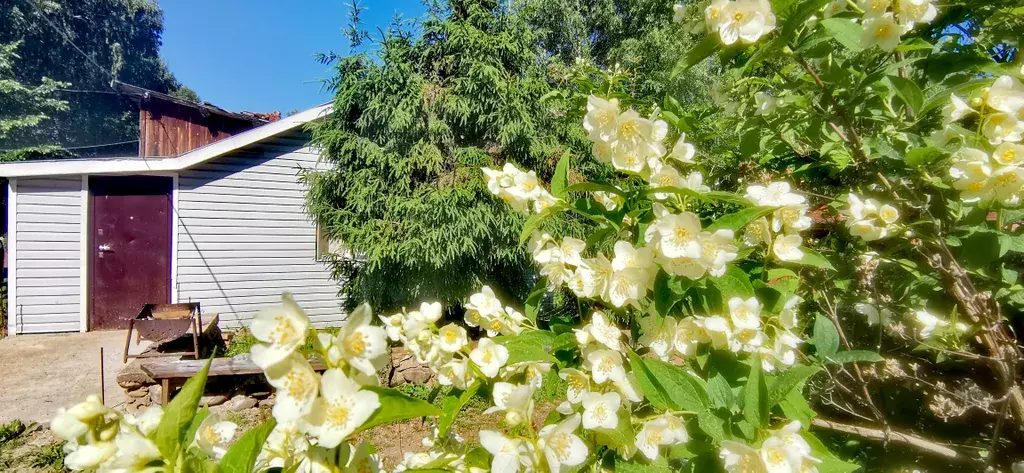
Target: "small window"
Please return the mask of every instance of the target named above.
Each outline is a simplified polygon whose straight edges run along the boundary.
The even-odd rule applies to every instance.
[[[324,229],[323,229],[321,224],[317,223],[316,228],[316,261],[325,261],[331,258],[331,257],[341,255],[344,251],[344,247],[339,240],[331,240]]]

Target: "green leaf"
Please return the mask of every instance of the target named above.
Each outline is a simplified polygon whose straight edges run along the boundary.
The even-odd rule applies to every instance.
[[[197,412],[200,400],[203,394],[212,357],[204,365],[200,371],[186,382],[179,392],[168,404],[155,433],[154,441],[163,456],[169,463],[173,464],[185,447],[191,443],[191,439],[185,439],[188,428]]]
[[[783,400],[778,403],[786,417],[791,419],[800,420],[803,425],[810,425],[811,418],[817,415],[810,407],[802,393],[799,387],[790,392]]]
[[[860,42],[864,32],[863,27],[848,19],[838,18],[828,18],[821,21],[821,24],[831,37],[848,49],[854,52],[858,52],[862,50]]]
[[[673,471],[668,465],[663,457],[659,457],[657,462],[645,463],[635,460],[626,460],[619,458],[615,459],[614,470],[617,473],[672,473]],[[639,455],[633,458],[640,457]]]
[[[935,47],[930,43],[919,37],[914,37],[904,42],[896,47],[896,51],[901,52],[907,52],[921,50],[931,50]]]
[[[744,396],[743,415],[745,420],[755,427],[759,429],[767,425],[768,421],[769,410],[767,390],[763,376],[761,363],[759,355],[750,359],[751,363],[750,373],[744,388]]]
[[[820,473],[850,473],[861,468],[861,466],[843,461],[830,452],[815,436],[807,432],[801,432],[801,436],[805,439],[811,448],[812,452],[811,456],[822,461],[815,465]]]
[[[675,194],[684,197],[696,199],[710,203],[721,202],[739,205],[748,207],[752,204],[740,195],[735,193],[725,192],[720,191],[698,192],[691,189],[675,187],[660,187],[656,188],[651,188],[644,191],[645,195],[662,194]]]
[[[811,16],[819,12],[831,0],[802,0],[798,5],[786,19],[782,29],[782,38],[786,41],[793,39],[798,29],[800,29]]]
[[[196,433],[204,420],[210,415],[210,411],[208,407],[203,407],[196,413],[182,438],[191,443],[191,439],[195,439]]]
[[[864,362],[874,363],[885,361],[882,356],[875,352],[864,350],[850,350],[836,353],[833,355],[829,356],[827,361],[835,363]]]
[[[697,414],[698,425],[704,433],[713,439],[715,443],[719,443],[727,437],[723,425],[723,420],[709,410],[700,410]]]
[[[509,354],[507,365],[523,362],[534,361],[550,362],[554,363],[558,361],[550,352],[556,336],[553,332],[542,330],[534,330],[514,336],[506,336],[494,337],[494,341],[503,345],[508,350]]]
[[[694,411],[699,411],[707,408],[710,402],[705,388],[695,380],[693,375],[685,371],[681,367],[652,358],[644,358],[643,363],[664,389],[672,403],[679,409]]]
[[[925,166],[940,159],[944,153],[940,150],[933,147],[923,147],[919,148],[915,148],[908,151],[905,156],[905,159],[908,165],[916,167]]]
[[[568,150],[561,157],[556,166],[554,174],[551,181],[551,192],[554,197],[563,198],[568,194],[566,190],[569,186],[568,181],[568,171],[571,159]]]
[[[739,297],[744,299],[748,299],[755,296],[755,292],[746,272],[739,268],[733,265],[728,265],[725,273],[720,277],[709,280],[719,289],[723,302],[727,302],[731,297]]]
[[[466,404],[470,401],[480,388],[481,382],[474,382],[464,391],[452,390],[445,396],[442,406],[442,413],[438,421],[439,437],[445,437],[453,425],[458,415]]]
[[[709,398],[713,407],[718,408],[731,409],[735,403],[735,398],[731,387],[725,377],[718,373],[708,381],[708,392]]]
[[[439,416],[442,412],[436,407],[431,404],[404,394],[394,389],[379,387],[366,387],[362,389],[372,391],[378,394],[380,406],[363,425],[356,429],[354,434],[382,424],[413,418],[432,416]]]
[[[798,275],[789,269],[783,268],[774,268],[767,271],[767,285],[772,288],[784,294],[791,294],[796,292],[800,285],[800,279]]]
[[[717,230],[724,229],[734,230],[734,232],[738,231],[754,220],[772,213],[777,208],[766,206],[747,208],[734,213],[728,214],[721,217],[705,228],[706,231],[713,232]]]
[[[267,438],[275,427],[276,423],[274,419],[271,419],[261,425],[245,433],[229,448],[220,462],[221,473],[250,473],[253,468]]]
[[[806,247],[802,247],[800,248],[804,255],[802,258],[794,263],[802,265],[815,267],[835,271],[835,267],[822,255],[813,249]]]
[[[542,212],[530,215],[527,219],[520,234],[519,243],[521,245],[525,243],[529,240],[535,230],[536,230],[549,218],[553,215],[564,210],[562,206],[556,204],[542,211]]]
[[[963,246],[960,251],[960,255],[965,263],[971,268],[974,269],[986,266],[998,260],[1011,248],[1008,240],[1005,245],[1000,239],[1001,233],[993,231],[976,231],[965,239]]]
[[[783,372],[774,379],[768,391],[768,402],[769,406],[773,406],[779,403],[787,397],[789,393],[811,376],[821,370],[821,366],[817,365],[796,365]]]
[[[655,308],[658,314],[664,317],[668,315],[672,309],[682,298],[685,290],[682,286],[684,284],[688,285],[693,283],[688,280],[681,283],[679,278],[668,275],[665,271],[659,271],[656,277],[654,287],[654,292]]]
[[[525,316],[532,321],[536,323],[540,305],[544,296],[548,290],[548,279],[545,277],[541,277],[535,284],[533,290],[529,295],[525,302]]]
[[[574,192],[596,192],[600,191],[615,194],[626,198],[626,193],[617,187],[609,184],[593,182],[584,182],[580,183],[574,184],[564,189],[566,194]]]
[[[819,313],[815,320],[813,331],[812,343],[814,344],[818,354],[822,358],[831,356],[836,354],[840,343],[838,333],[836,328],[832,321]]]
[[[673,407],[672,402],[665,388],[648,368],[644,363],[642,358],[632,352],[628,352],[628,356],[630,367],[644,393],[645,398],[654,408],[662,411],[669,410]]]
[[[911,110],[916,114],[918,114],[924,102],[924,97],[922,92],[918,85],[912,80],[897,76],[889,76],[888,79],[892,85],[895,91],[907,106]]]
[[[719,48],[720,42],[720,38],[717,34],[713,33],[704,37],[701,41],[688,51],[684,57],[678,62],[672,72],[673,78],[710,56]]]
[[[741,72],[747,71],[776,54],[780,50],[787,44],[787,39],[781,36],[779,36],[764,44],[758,46],[755,51],[741,68]]]

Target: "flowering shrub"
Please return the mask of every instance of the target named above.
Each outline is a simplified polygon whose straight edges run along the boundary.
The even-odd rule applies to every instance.
[[[154,410],[135,418],[113,412],[92,399],[59,414],[52,429],[68,442],[67,466],[76,470],[131,471],[154,468],[170,471],[377,471],[383,467],[370,445],[350,443],[355,433],[385,422],[427,416],[436,424],[426,453],[409,453],[395,471],[618,471],[845,472],[858,468],[830,451],[808,428],[895,442],[925,457],[1004,466],[1014,459],[1000,442],[1004,422],[1020,425],[1024,408],[1018,381],[1020,353],[1003,317],[1024,310],[1013,252],[1022,248],[1014,225],[1023,185],[1024,72],[990,61],[985,45],[927,41],[926,30],[943,12],[930,0],[807,1],[715,0],[701,7],[679,5],[675,17],[703,39],[684,61],[692,65],[717,51],[730,80],[716,89],[725,114],[704,124],[671,99],[663,107],[634,103],[617,85],[621,71],[599,74],[594,86],[579,91],[580,121],[593,145],[592,158],[615,169],[622,178],[611,182],[570,182],[572,156],[562,155],[548,189],[534,173],[507,162],[501,169],[482,169],[490,193],[527,216],[520,236],[537,266],[536,289],[521,306],[484,286],[464,303],[465,321],[440,324],[445,308],[435,302],[379,318],[384,327],[373,326],[370,307],[360,306],[336,335],[318,334],[316,350],[327,369],[321,376],[296,351],[311,329],[308,318],[286,295],[283,306],[263,311],[253,320],[253,358],[279,393],[271,421],[231,443],[235,427],[196,410],[206,373],[190,381],[165,411]],[[988,449],[970,454],[924,437],[915,421],[906,425],[875,389],[897,379],[899,392],[918,393],[932,411],[950,418],[974,407],[997,420],[990,435],[965,440]],[[439,409],[376,385],[389,340],[404,346],[450,390]],[[700,163],[704,151],[687,141],[687,132],[704,135],[729,128],[739,131],[738,153],[759,165],[734,180],[705,175]],[[450,431],[461,410],[475,395],[491,399],[490,413],[504,414],[500,430],[480,430],[479,445],[469,444]],[[564,398],[542,422],[536,422],[534,392],[557,375],[567,386]],[[561,212],[591,221],[593,230],[579,238],[545,234],[545,222]],[[577,317],[538,318],[542,300],[551,290],[574,294]],[[987,369],[944,375],[940,363],[982,362]],[[984,32],[989,16],[978,16],[970,27]],[[741,179],[749,183],[733,188],[715,188]],[[1003,11],[992,1],[981,12]],[[874,424],[849,425],[850,417]],[[473,341],[468,326],[483,335]]]

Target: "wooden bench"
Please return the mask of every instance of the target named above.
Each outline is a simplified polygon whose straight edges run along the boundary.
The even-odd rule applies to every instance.
[[[142,364],[141,369],[151,378],[161,384],[161,405],[165,405],[169,402],[171,390],[183,385],[185,381],[199,372],[205,364],[207,360],[169,360],[167,361],[149,362]],[[221,376],[255,375],[264,373],[262,369],[249,359],[243,358],[213,358],[208,374],[208,379]],[[327,367],[318,360],[310,360],[311,365],[316,372],[323,372]]]

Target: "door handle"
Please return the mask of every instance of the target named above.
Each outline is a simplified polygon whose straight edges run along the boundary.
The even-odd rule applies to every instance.
[[[96,248],[101,252],[113,252],[112,248],[110,244],[101,244]]]

